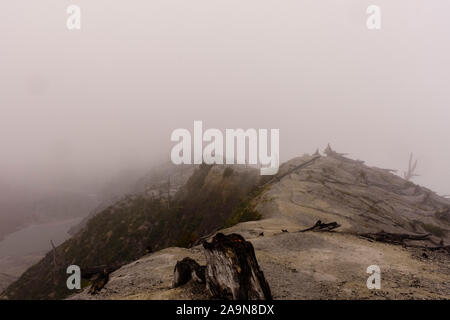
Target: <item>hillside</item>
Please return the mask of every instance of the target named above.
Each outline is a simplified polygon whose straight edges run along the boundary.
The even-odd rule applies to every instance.
[[[220,231],[226,233],[239,233],[254,245],[258,261],[270,286],[274,299],[450,299],[450,257],[448,249],[432,250],[414,246],[435,247],[441,239],[448,247],[450,226],[449,215],[450,204],[447,199],[438,196],[431,191],[407,181],[383,169],[367,167],[361,162],[333,156],[314,158],[309,155],[293,159],[282,166],[278,178],[273,179],[254,200],[255,209],[263,215],[261,220],[241,223]],[[124,266],[110,275],[110,280],[98,295],[90,295],[86,291],[72,296],[71,299],[208,299],[203,290],[191,282],[181,287],[172,288],[173,269],[177,261],[189,256],[201,264],[205,263],[203,248],[199,245],[188,249],[173,247],[149,254],[134,262]],[[358,235],[367,232],[378,232],[382,230],[395,233],[432,233],[430,240],[423,243],[412,241],[403,246],[368,240]],[[381,270],[382,286],[380,290],[367,290],[366,283],[368,276],[366,270],[369,265],[378,265]],[[317,220],[327,222],[336,221],[342,226],[333,232],[298,232],[314,225]]]
[[[83,269],[106,265],[111,266],[118,266],[135,260],[147,253],[171,246],[188,246],[200,237],[226,225],[231,218],[242,220],[247,218],[237,215],[241,211],[236,210],[258,183],[260,178],[256,169],[214,167],[204,165],[199,167],[180,190],[173,197],[158,197],[151,193],[143,193],[126,197],[96,215],[75,235],[56,249],[56,268],[54,262],[54,255],[51,251],[38,263],[29,269],[4,292],[8,297],[14,299],[51,299],[62,298],[69,294],[65,283],[67,266],[73,264],[79,265]]]
[[[264,184],[253,170],[239,167],[227,169],[222,166],[201,166],[171,201],[168,210],[167,200],[141,197],[127,199],[93,218],[84,230],[57,249],[57,260],[65,264],[77,263],[83,266],[99,264],[128,263],[110,275],[110,280],[99,294],[92,296],[85,291],[70,298],[77,299],[203,299],[208,297],[191,283],[176,289],[171,287],[175,262],[188,256],[203,264],[204,258],[201,246],[186,247],[200,237],[219,229],[225,233],[237,232],[253,243],[257,258],[276,299],[354,299],[377,298],[400,299],[422,298],[427,299],[450,298],[450,257],[445,248],[435,250],[426,249],[450,244],[450,202],[427,189],[394,175],[388,170],[366,166],[363,162],[351,160],[335,154],[327,156],[306,156],[295,158],[282,165],[277,176]],[[57,284],[31,278],[52,279],[52,255],[48,254],[44,260],[30,269],[4,293],[7,298],[57,298],[67,295],[63,274]],[[375,241],[362,235],[381,231],[396,234],[428,235],[427,240],[405,240],[403,246]],[[382,274],[382,290],[369,291],[366,286],[367,277],[366,268],[374,264],[380,266]],[[340,227],[332,232],[298,232],[314,225],[318,221],[339,223]],[[150,243],[152,252],[146,252]]]
[[[99,205],[86,217],[77,225],[73,227],[69,230],[69,234],[74,235],[86,226],[87,222],[93,217],[107,208],[120,201],[123,195],[127,195],[139,194],[146,197],[163,198],[167,198],[168,193],[173,197],[186,183],[198,166],[192,165],[175,165],[170,162],[153,167],[148,173],[134,181],[133,183],[129,182],[130,178],[126,179],[121,175],[108,184],[105,188],[108,192],[103,192],[103,199]],[[114,183],[117,183],[118,187],[113,187]]]

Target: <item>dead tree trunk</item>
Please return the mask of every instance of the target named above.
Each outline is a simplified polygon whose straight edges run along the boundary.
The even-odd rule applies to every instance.
[[[253,246],[250,242],[246,241],[243,237],[237,234],[226,235],[219,233],[209,242],[203,242],[207,262],[206,271],[206,288],[213,297],[224,299],[241,300],[272,300],[270,288],[257,262]]]
[[[417,164],[417,160],[416,159],[413,163],[413,155],[411,152],[409,160],[408,168],[406,172],[404,172],[404,179],[408,181],[410,181],[413,177],[417,177],[418,176],[415,172]]]
[[[50,240],[50,241],[52,247],[53,255],[53,259],[54,269],[56,273],[57,268],[58,270],[56,255],[56,248],[52,240]]]
[[[192,279],[199,283],[205,283],[205,266],[201,266],[194,260],[186,256],[183,260],[177,262],[174,269],[174,275],[173,288],[178,287],[187,283]]]

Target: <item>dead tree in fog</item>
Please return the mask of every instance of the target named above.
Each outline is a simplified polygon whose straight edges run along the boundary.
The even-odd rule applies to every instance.
[[[325,155],[332,157],[344,157],[348,155],[347,153],[339,153],[335,151],[331,148],[331,147],[329,143],[324,151]]]
[[[167,206],[169,210],[170,208],[170,176],[168,176],[168,182],[167,197]]]
[[[50,240],[51,246],[52,246],[53,256],[54,269],[56,273],[57,268],[58,269],[57,265],[56,254],[56,248],[52,240]]]
[[[415,173],[415,172],[417,164],[417,158],[413,163],[413,155],[411,152],[409,160],[408,169],[405,173],[404,171],[404,179],[408,181],[409,181],[414,177],[420,176]]]

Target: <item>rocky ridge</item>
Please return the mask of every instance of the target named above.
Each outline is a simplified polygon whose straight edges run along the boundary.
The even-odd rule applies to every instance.
[[[274,299],[450,299],[450,263],[449,252],[445,248],[450,242],[450,201],[425,188],[397,176],[388,170],[366,166],[363,162],[353,160],[332,153],[327,156],[303,156],[291,160],[281,166],[279,174],[266,184],[252,201],[255,208],[262,216],[262,220],[245,222],[219,231],[225,234],[238,233],[253,244],[257,260],[268,282]],[[109,281],[100,293],[93,296],[84,291],[72,296],[71,299],[205,299],[210,298],[192,282],[173,289],[173,269],[177,262],[188,256],[203,266],[206,261],[201,244],[188,249],[172,247],[148,255],[112,273]],[[427,235],[427,239],[405,241],[402,245],[379,242],[360,235],[380,232],[399,234]],[[372,265],[377,265],[381,268],[382,286],[380,290],[369,290],[366,285],[367,267]],[[331,232],[299,232],[314,226],[318,220],[337,223],[341,226]],[[204,240],[211,241],[213,234]]]

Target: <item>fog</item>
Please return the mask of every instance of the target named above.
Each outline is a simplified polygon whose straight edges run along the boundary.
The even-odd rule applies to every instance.
[[[329,142],[336,150],[375,166],[405,171],[411,151],[418,159],[418,177],[413,180],[443,194],[450,194],[450,128],[449,123],[450,79],[450,4],[447,0],[423,1],[375,1],[382,9],[382,28],[378,31],[368,30],[366,9],[373,1],[223,0],[183,0],[123,1],[112,0],[34,1],[2,1],[0,8],[0,183],[12,190],[65,190],[94,192],[115,175],[131,168],[148,169],[159,162],[169,160],[171,146],[170,135],[175,128],[192,129],[194,120],[202,120],[205,128],[280,128],[280,160],[324,149]],[[81,6],[81,31],[69,31],[66,27],[66,8],[70,3]]]

